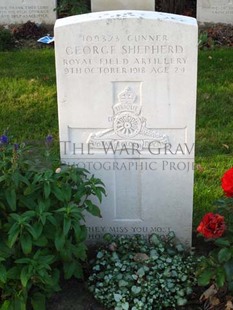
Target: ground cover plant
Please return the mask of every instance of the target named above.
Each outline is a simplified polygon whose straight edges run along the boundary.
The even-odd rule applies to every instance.
[[[94,294],[95,298],[109,309],[122,310],[126,310],[130,309],[134,310],[145,309],[149,310],[156,309],[163,309],[167,307],[175,309],[186,304],[188,296],[192,293],[192,289],[196,284],[195,271],[199,260],[190,253],[186,253],[182,245],[178,244],[174,245],[174,234],[170,233],[165,240],[153,233],[147,241],[144,237],[140,235],[129,237],[112,237],[109,235],[105,236],[108,242],[108,247],[105,247],[98,251],[94,265],[89,280],[89,289]]]

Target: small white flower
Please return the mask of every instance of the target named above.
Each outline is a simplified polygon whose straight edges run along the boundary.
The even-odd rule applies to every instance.
[[[56,173],[60,173],[61,172],[61,168],[60,167],[56,169],[55,172]]]

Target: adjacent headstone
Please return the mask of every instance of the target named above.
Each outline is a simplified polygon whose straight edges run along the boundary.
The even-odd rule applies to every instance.
[[[197,19],[199,22],[208,23],[218,23],[233,24],[233,0],[197,0]]]
[[[155,9],[155,0],[91,0],[91,8],[92,12],[108,11],[113,10],[139,10],[154,11]]]
[[[54,10],[56,7],[56,0],[16,0],[12,1],[6,0],[0,0],[0,24],[2,25],[17,24],[21,24],[25,23],[29,21],[41,24],[42,23],[51,25],[55,23],[56,17],[56,13]]]
[[[173,230],[179,239],[189,245],[191,244],[193,198],[193,177],[197,64],[197,23],[193,18],[169,14],[139,11],[113,11],[71,17],[57,20],[55,27],[56,64],[61,158],[63,162],[87,169],[97,177],[101,178],[106,185],[107,195],[101,206],[102,218],[87,217],[89,240],[95,242],[100,241],[104,233],[121,234],[146,234],[156,233],[165,235]]]

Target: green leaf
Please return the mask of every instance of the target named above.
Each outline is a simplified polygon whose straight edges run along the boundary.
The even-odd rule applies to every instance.
[[[2,283],[6,283],[7,279],[7,273],[6,269],[4,265],[0,264],[0,280]]]
[[[40,293],[34,293],[31,299],[31,303],[33,308],[33,310],[45,310],[46,308],[46,300],[45,295],[44,295]]]
[[[14,302],[13,309],[11,310],[26,310],[26,299],[25,299],[21,297],[22,298],[18,297],[15,297]]]
[[[73,260],[72,262],[68,262],[63,264],[64,276],[66,280],[69,279],[74,275],[76,267],[76,264]]]
[[[227,280],[230,281],[228,282],[233,281],[233,259],[230,260],[224,264],[225,274],[226,272]]]
[[[55,238],[55,246],[58,251],[61,251],[63,249],[65,242],[65,237],[63,233],[64,232],[57,232]]]
[[[55,226],[57,226],[57,222],[55,218],[51,215],[50,214],[47,218],[50,223]]]
[[[180,306],[185,306],[183,305],[187,304],[187,299],[183,298],[182,299],[181,297],[177,299],[177,305]]]
[[[65,187],[63,191],[65,193],[63,193],[65,200],[65,201],[69,202],[71,199],[72,192],[71,187],[70,185],[69,185]]]
[[[6,180],[6,175],[2,175],[0,178],[0,183]]]
[[[24,212],[22,215],[23,218],[25,219],[29,219],[33,218],[36,214],[37,213],[33,210],[31,210]]]
[[[198,278],[198,285],[200,286],[204,286],[208,285],[211,279],[214,274],[214,270],[209,268],[205,270],[200,274],[200,276]]]
[[[10,249],[11,248],[12,248],[15,243],[16,242],[20,232],[20,227],[17,222],[16,224],[15,222],[15,229],[11,231],[9,231],[8,241]],[[13,229],[13,226],[12,227]]]
[[[220,238],[216,239],[214,243],[216,244],[214,245],[220,246],[224,246],[225,247],[230,246],[230,242],[227,240],[223,238]]]
[[[45,199],[48,199],[49,195],[50,195],[51,191],[50,183],[49,182],[45,182],[44,185],[44,193]]]
[[[100,209],[89,200],[85,200],[87,201],[85,202],[87,206],[87,211],[93,215],[101,218],[101,216]]]
[[[21,247],[23,251],[24,254],[26,255],[30,253],[31,253],[32,249],[32,240],[31,236],[27,233],[25,233],[21,235],[20,239]]]
[[[129,303],[127,302],[123,302],[125,303],[121,304],[122,310],[128,310],[129,308]]]
[[[6,190],[6,199],[12,211],[16,211],[16,194],[15,189],[8,189],[10,190]]]
[[[102,195],[101,191],[97,188],[95,190],[95,194],[97,197],[100,203],[102,202]]]
[[[120,280],[118,284],[120,288],[121,287],[125,287],[128,286],[129,282],[128,282],[124,280]]]
[[[87,246],[83,243],[82,242],[80,243],[76,246],[73,247],[72,252],[74,253],[75,257],[83,261],[85,261],[86,257],[87,259],[87,253],[86,255],[87,250]]]
[[[21,258],[14,261],[17,263],[22,264],[30,264],[31,261],[30,258]]]
[[[134,286],[131,287],[131,292],[136,295],[140,293],[141,291],[141,287],[138,287],[134,285]]]
[[[70,229],[71,225],[71,219],[66,216],[65,215],[63,222],[63,232],[65,236],[67,235]]]
[[[60,271],[58,269],[54,269],[54,267],[52,271],[51,280],[52,286],[54,291],[56,291],[56,292],[61,290],[59,283],[60,281]]]
[[[54,211],[57,213],[66,213],[67,209],[66,207],[61,207],[63,208],[60,208]]]
[[[38,239],[37,238],[37,235],[35,229],[34,231],[34,226],[33,228],[30,224],[28,227],[27,225],[27,231],[30,233],[34,240]]]
[[[60,188],[54,186],[52,190],[52,191],[55,195],[58,200],[64,202],[65,200],[64,194]]]
[[[36,239],[37,239],[41,236],[43,229],[43,225],[39,222],[38,222],[34,224],[33,227],[36,235]]]
[[[39,238],[39,239],[33,241],[33,244],[40,247],[45,247],[48,243],[48,242],[47,238],[43,235],[42,234]]]
[[[79,243],[85,241],[87,237],[87,229],[85,225],[78,225],[78,223],[72,228],[74,228],[75,234],[75,238],[77,243]]]
[[[117,303],[121,301],[122,297],[123,296],[119,294],[115,294],[114,292],[114,299],[116,303],[117,301]]]
[[[160,244],[161,244],[161,240],[159,236],[157,234],[153,233],[150,238],[149,240],[151,241],[149,242],[156,246]]]
[[[6,300],[5,300],[3,304],[1,306],[0,310],[10,310],[11,302],[12,301]]]
[[[218,256],[218,260],[220,264],[221,262],[221,264],[230,260],[231,258],[231,250],[228,248],[223,248],[219,251]]]
[[[82,265],[78,262],[76,260],[76,268],[74,274],[74,276],[78,279],[83,279],[84,276],[83,271]]]
[[[142,267],[138,269],[137,274],[139,277],[143,277],[145,275],[145,271],[143,267]]]
[[[19,174],[19,180],[29,186],[30,186],[30,184],[29,180],[25,177],[23,175]]]
[[[12,279],[15,280],[20,278],[21,267],[19,266],[15,266],[11,268],[7,271],[7,277],[8,279]]]
[[[48,264],[48,265],[52,264],[55,260],[55,256],[53,255],[47,255],[43,256],[39,256],[41,257],[39,259],[40,263],[44,264]],[[48,269],[50,269],[49,267]]]
[[[20,215],[15,213],[11,213],[10,216],[12,218],[17,222],[20,222],[21,220],[21,216]]]
[[[22,282],[23,287],[26,287],[29,279],[30,279],[31,275],[28,271],[28,266],[26,266],[22,268],[20,276],[21,284]]]
[[[218,269],[217,267],[216,276],[216,283],[218,287],[219,288],[224,286],[225,282],[225,271],[223,267],[219,267]]]

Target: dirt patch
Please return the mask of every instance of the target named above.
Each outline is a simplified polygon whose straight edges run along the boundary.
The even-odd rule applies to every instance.
[[[51,298],[47,304],[46,309],[49,310],[106,310],[102,306],[97,303],[92,296],[88,291],[87,287],[85,282],[82,282],[75,279],[72,279],[63,283],[61,292],[57,293]]]
[[[200,26],[199,29],[200,34],[199,38],[203,41],[202,43],[203,47],[207,48],[212,48],[217,46],[220,47],[224,47],[222,46],[228,47],[232,47],[233,45],[233,25],[228,25],[218,24],[214,26],[210,25]]]
[[[49,34],[49,35],[53,36],[53,26],[46,25],[39,25],[33,22],[29,21],[24,24],[20,25],[10,25],[4,28],[5,27],[0,26],[0,31],[4,29],[9,31],[15,43],[13,46],[18,49],[25,48],[40,48],[48,46],[53,48],[53,44],[48,45],[39,43],[38,44],[37,40]]]

